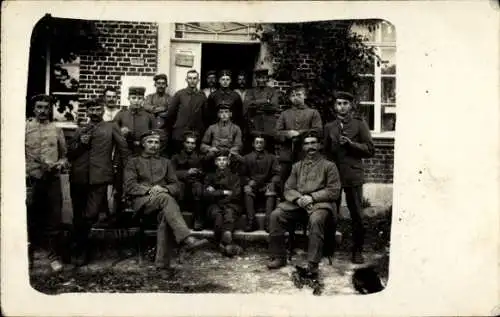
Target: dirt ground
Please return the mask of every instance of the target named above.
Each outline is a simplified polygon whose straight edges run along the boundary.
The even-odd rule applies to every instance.
[[[224,257],[216,251],[209,249],[200,251],[183,259],[181,264],[176,258],[172,261],[173,272],[163,272],[155,270],[152,262],[146,259],[139,263],[139,258],[129,250],[130,257],[121,261],[117,254],[110,254],[102,255],[90,264],[81,268],[67,267],[61,273],[51,273],[45,253],[40,251],[35,254],[36,259],[30,275],[32,286],[39,291],[49,294],[54,294],[72,292],[164,292],[187,293],[260,293],[289,294],[312,293],[312,289],[307,286],[301,289],[296,288],[293,283],[291,277],[295,264],[305,265],[305,253],[300,249],[286,268],[275,271],[269,271],[265,266],[267,258],[264,249],[254,248],[247,249],[242,256],[231,258]],[[356,266],[350,263],[349,253],[343,252],[337,252],[331,266],[325,258],[320,265],[321,276],[324,286],[322,295],[355,294],[355,290],[352,286],[351,278]],[[368,252],[365,256],[369,262],[379,257],[382,253]]]

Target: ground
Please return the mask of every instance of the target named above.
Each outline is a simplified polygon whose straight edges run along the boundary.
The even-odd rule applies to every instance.
[[[261,293],[287,294],[312,293],[312,289],[307,287],[299,289],[294,286],[291,277],[295,264],[305,264],[305,255],[303,251],[299,250],[287,267],[274,271],[269,271],[265,266],[267,258],[263,248],[248,248],[243,255],[232,259],[224,257],[214,250],[210,249],[200,251],[183,259],[181,264],[177,259],[172,262],[173,273],[155,271],[151,261],[145,259],[139,264],[139,258],[132,253],[129,258],[119,262],[119,255],[108,253],[103,258],[103,254],[91,264],[77,269],[70,267],[59,273],[51,273],[46,256],[43,252],[37,252],[33,269],[30,274],[32,286],[39,291],[50,294],[73,292],[165,292],[188,293]],[[320,265],[321,275],[324,284],[323,295],[350,294],[355,294],[351,279],[355,265],[350,263],[349,254],[345,252],[338,252],[330,266],[326,258]],[[370,252],[366,254],[368,261],[379,257],[381,253]]]

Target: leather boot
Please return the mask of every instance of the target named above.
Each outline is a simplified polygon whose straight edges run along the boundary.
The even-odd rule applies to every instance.
[[[182,244],[184,249],[188,251],[193,251],[201,248],[209,244],[209,241],[206,239],[198,239],[192,236],[188,236],[183,242]]]
[[[204,225],[201,213],[202,208],[201,204],[199,200],[195,200],[193,203],[193,209],[194,221],[193,230],[195,231],[199,231],[203,230]]]
[[[317,277],[319,272],[319,264],[317,263],[309,262],[307,268],[307,272],[310,277],[313,278]]]
[[[286,266],[287,264],[287,262],[286,257],[273,257],[267,264],[267,268],[271,270],[276,269],[278,269]]]
[[[362,264],[366,261],[365,260],[363,256],[361,251],[354,251],[352,254],[352,263],[357,264]]]

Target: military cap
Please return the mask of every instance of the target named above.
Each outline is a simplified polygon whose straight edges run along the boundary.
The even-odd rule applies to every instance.
[[[261,138],[265,140],[266,139],[266,135],[262,132],[261,131],[257,131],[253,130],[255,131],[251,131],[252,140],[255,140],[257,138]]]
[[[239,71],[237,75],[239,76],[243,76],[246,77],[247,75],[246,71],[242,70],[240,71]]]
[[[354,96],[350,93],[345,91],[336,91],[334,95],[335,99],[342,99],[347,100],[352,102],[354,100]]]
[[[232,76],[232,72],[230,70],[224,69],[225,70],[221,70],[219,73],[219,77],[227,76],[231,77]]]
[[[189,130],[188,130],[183,133],[184,139],[184,140],[190,137],[193,138],[194,138],[198,139],[199,137],[199,133],[195,131]]]
[[[269,69],[263,67],[259,67],[254,70],[254,74],[257,76],[268,76],[269,74]]]
[[[131,95],[139,95],[144,96],[145,92],[146,89],[143,87],[131,86],[133,87],[129,87],[129,91],[128,94]]]
[[[302,137],[302,140],[305,140],[306,138],[313,137],[318,139],[318,142],[320,138],[320,134],[315,130],[309,130],[305,132]]]
[[[44,94],[37,94],[30,99],[33,104],[34,104],[39,101],[49,102],[47,103],[52,104],[56,101],[55,100],[52,96]]]
[[[207,77],[213,75],[215,75],[216,77],[217,74],[215,70],[209,70],[207,73]]]
[[[155,82],[158,80],[162,80],[162,79],[166,81],[168,81],[167,75],[162,73],[163,74],[158,74],[153,77],[155,78],[153,78]]]
[[[217,105],[217,110],[224,109],[229,109],[230,111],[231,107],[231,104],[226,100],[222,99]]]
[[[228,157],[230,155],[230,151],[227,149],[224,148],[219,150],[215,153],[215,157],[223,157],[221,156]]]
[[[142,134],[140,138],[141,142],[148,138],[152,138],[152,137],[156,138],[160,138],[160,134],[156,131],[154,130],[150,130]]]

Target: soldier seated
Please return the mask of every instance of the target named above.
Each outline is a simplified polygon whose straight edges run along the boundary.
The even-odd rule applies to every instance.
[[[230,153],[230,158],[231,168],[234,172],[234,167],[241,158],[239,153],[242,145],[242,136],[241,129],[235,124],[231,122],[232,113],[229,104],[224,102],[218,103],[218,122],[209,126],[203,137],[201,147],[201,152],[207,156],[207,159],[213,159],[216,153],[222,150],[228,150]]]
[[[199,240],[192,236],[190,231],[185,222],[175,198],[179,193],[180,185],[170,161],[166,158],[159,156],[160,140],[160,136],[157,132],[150,131],[142,136],[141,141],[143,148],[141,155],[131,158],[126,165],[124,186],[127,194],[132,200],[133,207],[137,212],[148,214],[159,212],[159,222],[157,232],[157,247],[155,261],[155,266],[160,269],[169,268],[170,264],[170,257],[167,251],[167,236],[173,234],[175,241],[187,250],[193,250],[208,244],[207,239]]]
[[[276,156],[265,151],[265,140],[262,134],[256,134],[253,139],[253,145],[254,151],[244,156],[242,163],[242,179],[244,187],[244,198],[247,217],[247,223],[245,231],[254,231],[256,227],[255,216],[255,202],[263,198],[265,202],[266,219],[265,226],[266,231],[268,231],[268,221],[271,213],[275,207],[277,193],[277,187],[279,186],[280,176],[279,165]]]
[[[294,164],[290,175],[285,184],[285,189],[284,193],[285,201],[280,203],[277,208],[271,213],[270,222],[269,248],[271,259],[267,266],[271,269],[276,269],[286,265],[285,233],[290,226],[304,219],[308,219],[309,232],[308,237],[308,272],[313,275],[317,275],[320,261],[323,255],[323,246],[325,239],[325,228],[328,217],[335,216],[336,212],[335,201],[340,194],[340,180],[337,168],[334,163],[327,160],[318,153],[319,141],[316,133],[308,133],[303,140],[303,149],[306,154],[304,159]]]
[[[241,252],[241,248],[233,243],[233,232],[235,228],[235,223],[240,214],[241,189],[240,184],[240,176],[230,170],[229,165],[229,151],[222,151],[214,155],[215,159],[216,171],[208,175],[205,180],[204,190],[204,194],[209,204],[208,213],[214,224],[214,235],[216,243],[219,245],[222,253],[228,256],[232,256]]]
[[[184,208],[188,208],[193,211],[194,219],[194,230],[198,231],[203,229],[205,218],[201,200],[203,196],[203,181],[204,177],[203,166],[205,162],[203,157],[196,149],[197,146],[198,136],[195,132],[186,132],[184,139],[184,148],[180,153],[173,156],[171,161],[181,185],[181,190],[180,199]]]

